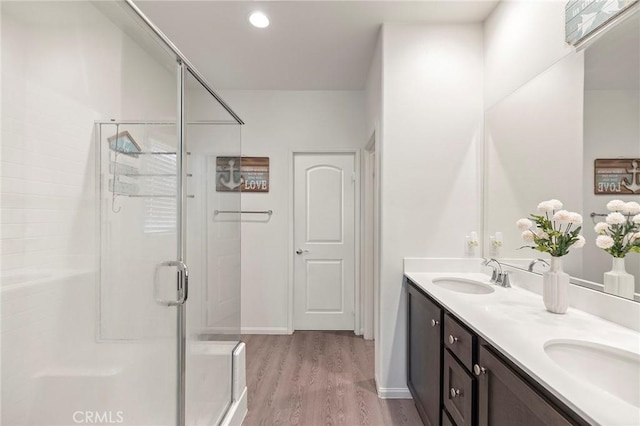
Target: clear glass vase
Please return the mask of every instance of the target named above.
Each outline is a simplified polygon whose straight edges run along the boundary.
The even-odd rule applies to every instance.
[[[604,273],[604,292],[631,299],[634,297],[635,280],[633,275],[626,272],[625,265],[625,258],[612,257],[612,270],[608,272]]]
[[[570,276],[562,270],[562,266],[563,262],[562,257],[551,257],[550,269],[543,273],[543,299],[546,309],[550,312],[558,314],[565,314],[568,308],[568,292]]]

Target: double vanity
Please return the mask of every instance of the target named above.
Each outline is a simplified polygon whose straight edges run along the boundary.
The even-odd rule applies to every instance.
[[[523,271],[513,271],[511,288],[496,285],[482,269],[467,261],[465,267],[441,266],[420,267],[420,263],[405,260],[405,282],[407,298],[407,383],[425,425],[456,425],[528,426],[539,425],[640,425],[640,323],[634,330],[571,306],[565,315],[554,314],[546,311],[540,295],[532,290],[538,277]],[[620,306],[637,317],[636,308],[630,305]],[[533,280],[524,286],[519,286],[518,281]],[[597,297],[613,297],[598,293]]]

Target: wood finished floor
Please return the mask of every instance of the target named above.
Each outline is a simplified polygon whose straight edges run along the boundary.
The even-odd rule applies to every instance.
[[[267,426],[286,425],[314,426],[319,425],[343,425],[347,426],[366,425],[378,426],[397,425],[423,425],[411,399],[385,400],[377,398],[374,380],[374,352],[373,341],[366,341],[350,332],[335,331],[297,331],[292,335],[243,335],[242,339],[246,344],[248,411],[243,426],[263,425]]]

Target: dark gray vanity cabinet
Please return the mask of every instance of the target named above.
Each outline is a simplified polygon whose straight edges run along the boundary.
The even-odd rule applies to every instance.
[[[444,313],[444,329],[443,340],[445,349],[444,351],[443,380],[442,395],[444,407],[456,426],[471,426],[475,424],[476,402],[476,380],[472,373],[473,366],[477,357],[477,337],[456,320],[450,313]]]
[[[476,393],[475,389],[476,385],[474,377],[467,370],[455,357],[449,350],[444,350],[443,383],[442,394],[444,407],[450,416],[456,426],[471,426],[475,424],[474,420]]]
[[[434,426],[543,426],[587,425],[585,421],[531,378],[517,366],[502,356],[490,344],[479,337],[455,316],[429,297],[407,278],[407,383],[418,411],[425,425]]]
[[[408,342],[407,361],[407,383],[420,416],[426,426],[440,426],[441,401],[440,397],[441,381],[442,349],[442,310],[411,283],[408,287],[407,300],[407,338]]]
[[[566,418],[498,357],[497,357],[487,345],[480,345],[478,364],[474,369],[478,377],[479,393],[479,426],[501,426],[524,425],[530,426],[569,425],[575,424]]]

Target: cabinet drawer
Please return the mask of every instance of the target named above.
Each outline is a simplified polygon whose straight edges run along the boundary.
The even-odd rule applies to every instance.
[[[510,426],[514,425],[543,426],[549,425],[558,426],[568,426],[574,423],[566,417],[506,364],[483,345],[479,350],[479,365],[482,369],[478,380],[479,396],[479,426]]]
[[[444,341],[445,345],[458,359],[467,369],[468,371],[472,370],[474,362],[474,350],[476,342],[476,336],[467,330],[448,314],[445,316]]]
[[[443,385],[442,394],[444,406],[457,426],[470,426],[474,424],[473,419],[475,408],[475,379],[470,374],[454,357],[447,349],[444,355]]]

